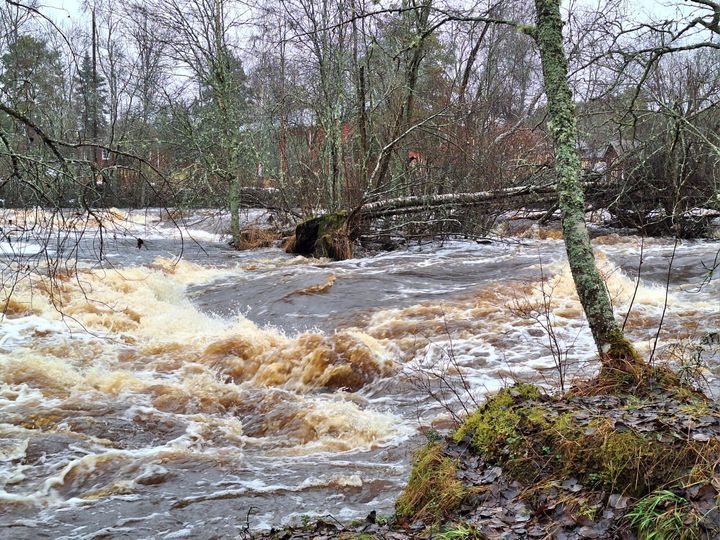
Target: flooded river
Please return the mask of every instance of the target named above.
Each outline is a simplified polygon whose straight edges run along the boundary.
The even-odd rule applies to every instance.
[[[79,237],[77,270],[57,271],[55,281],[34,277],[10,278],[38,252],[30,238],[4,247],[2,303],[8,312],[0,324],[0,537],[9,539],[180,538],[236,537],[246,527],[260,529],[321,514],[348,521],[374,510],[388,514],[407,477],[409,458],[430,429],[448,429],[453,416],[489,392],[517,379],[555,384],[554,362],[544,330],[528,315],[550,296],[552,321],[572,373],[588,375],[594,371],[593,347],[574,293],[561,240],[530,237],[483,245],[468,241],[425,245],[343,262],[304,259],[271,248],[239,253],[225,246],[210,224],[196,216],[188,221],[190,238],[165,219],[117,212],[118,227],[106,230],[102,247],[108,263],[97,264],[98,234]],[[720,329],[720,288],[717,278],[701,287],[720,247],[720,242],[682,241],[676,248],[657,358],[701,357],[711,364],[702,375],[712,382],[720,373],[720,357],[699,342]],[[646,239],[639,288],[635,288],[641,239],[604,234],[594,244],[618,314],[623,317],[634,294],[627,330],[645,354],[652,348],[666,296],[664,286],[673,249],[673,240]],[[25,251],[8,267],[12,250]]]

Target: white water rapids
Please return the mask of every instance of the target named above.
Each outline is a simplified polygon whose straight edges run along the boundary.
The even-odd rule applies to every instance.
[[[552,298],[552,319],[573,375],[590,375],[596,367],[592,343],[576,298],[560,239],[530,237],[486,246],[468,242],[436,243],[339,263],[291,256],[272,248],[240,253],[223,245],[210,214],[196,213],[183,219],[196,243],[185,238],[180,261],[180,228],[159,213],[114,212],[115,225],[105,231],[103,253],[112,264],[97,264],[98,234],[87,234],[94,224],[77,216],[78,267],[48,279],[21,267],[42,251],[34,247],[30,222],[41,218],[5,213],[2,230],[19,236],[2,247],[5,316],[0,323],[0,538],[202,538],[236,536],[243,527],[262,528],[299,520],[301,515],[330,514],[341,520],[363,517],[371,510],[389,514],[407,476],[410,455],[425,440],[421,432],[452,426],[447,408],[459,411],[488,392],[518,379],[553,384],[555,373],[545,331],[519,312],[541,304],[543,288]],[[720,246],[714,241],[684,241],[677,246],[656,357],[670,361],[699,354],[711,365],[702,374],[711,381],[720,373],[720,357],[705,346],[720,329],[719,279],[703,282]],[[672,240],[647,239],[639,287],[634,295],[640,239],[609,234],[595,239],[597,254],[619,318],[636,295],[626,328],[645,355],[651,350],[665,301],[665,281],[673,247]],[[431,389],[445,402],[445,408],[429,395]],[[136,238],[144,238],[146,249],[137,249]]]

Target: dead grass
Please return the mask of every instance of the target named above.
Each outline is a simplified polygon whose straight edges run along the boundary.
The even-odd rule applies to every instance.
[[[294,253],[295,250],[296,238],[295,234],[292,235],[284,239],[281,244],[281,248],[287,253]]]
[[[329,257],[338,261],[346,260],[352,258],[352,247],[348,233],[345,227],[343,228],[323,237],[322,241],[325,246]]]
[[[280,236],[278,232],[272,229],[255,227],[251,227],[242,230],[240,234],[240,239],[238,245],[234,246],[239,250],[248,250],[267,247],[270,247],[275,241],[280,239]]]
[[[444,443],[430,443],[415,455],[413,466],[408,485],[406,489],[396,502],[396,512],[398,517],[431,522],[439,522],[449,517],[451,513],[457,509],[467,492],[461,481],[456,478],[457,462],[443,455]]]
[[[586,381],[579,381],[567,395],[572,396],[630,395],[641,397],[654,394],[660,391],[669,392],[679,399],[687,397],[703,400],[709,399],[703,393],[683,383],[679,376],[670,369],[664,366],[651,366],[647,364],[629,364],[617,370],[607,366],[603,368],[598,376]]]
[[[31,305],[17,300],[11,297],[0,301],[0,315],[10,318],[23,317],[37,313],[37,309],[33,309]]]

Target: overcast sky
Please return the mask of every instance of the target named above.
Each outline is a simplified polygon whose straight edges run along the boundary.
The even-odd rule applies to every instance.
[[[679,0],[626,0],[626,4],[629,12],[639,16],[642,15],[648,18],[670,18],[675,14],[678,4],[687,3]],[[43,13],[57,19],[78,19],[83,17],[81,6],[81,0],[43,0],[41,3]],[[588,4],[593,5],[603,2],[599,1],[586,0]],[[569,0],[563,0],[563,3],[567,4]]]
[[[41,2],[41,9],[44,14],[58,18],[65,18],[69,17],[74,18],[81,16],[80,0],[45,0]]]

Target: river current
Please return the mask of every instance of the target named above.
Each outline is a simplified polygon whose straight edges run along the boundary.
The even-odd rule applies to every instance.
[[[37,217],[6,212],[0,221],[10,240],[0,243],[5,316],[0,322],[0,537],[9,539],[200,538],[237,537],[245,528],[260,529],[328,513],[341,521],[365,516],[370,510],[388,514],[407,477],[411,455],[430,431],[450,429],[454,416],[473,407],[487,393],[520,379],[556,386],[557,372],[544,324],[545,304],[570,377],[591,375],[597,367],[592,342],[575,295],[561,240],[538,231],[486,245],[468,241],[415,245],[403,250],[340,262],[291,256],[274,247],[238,253],[224,244],[212,214],[197,212],[176,223],[160,212],[113,212],[100,237],[97,224],[87,219],[75,227],[63,223],[64,242],[54,241],[43,254],[31,233]],[[625,329],[647,357],[654,344],[659,321],[665,312],[655,354],[657,360],[707,361],[708,367],[690,372],[716,387],[720,358],[714,345],[720,325],[720,285],[706,276],[720,249],[716,241],[681,241],[674,252],[672,239],[645,239],[638,287],[636,285],[641,238],[606,233],[593,241],[618,317],[624,318],[632,301]],[[52,266],[58,253],[76,263]],[[665,288],[671,257],[670,288]],[[106,262],[97,263],[101,247]]]

